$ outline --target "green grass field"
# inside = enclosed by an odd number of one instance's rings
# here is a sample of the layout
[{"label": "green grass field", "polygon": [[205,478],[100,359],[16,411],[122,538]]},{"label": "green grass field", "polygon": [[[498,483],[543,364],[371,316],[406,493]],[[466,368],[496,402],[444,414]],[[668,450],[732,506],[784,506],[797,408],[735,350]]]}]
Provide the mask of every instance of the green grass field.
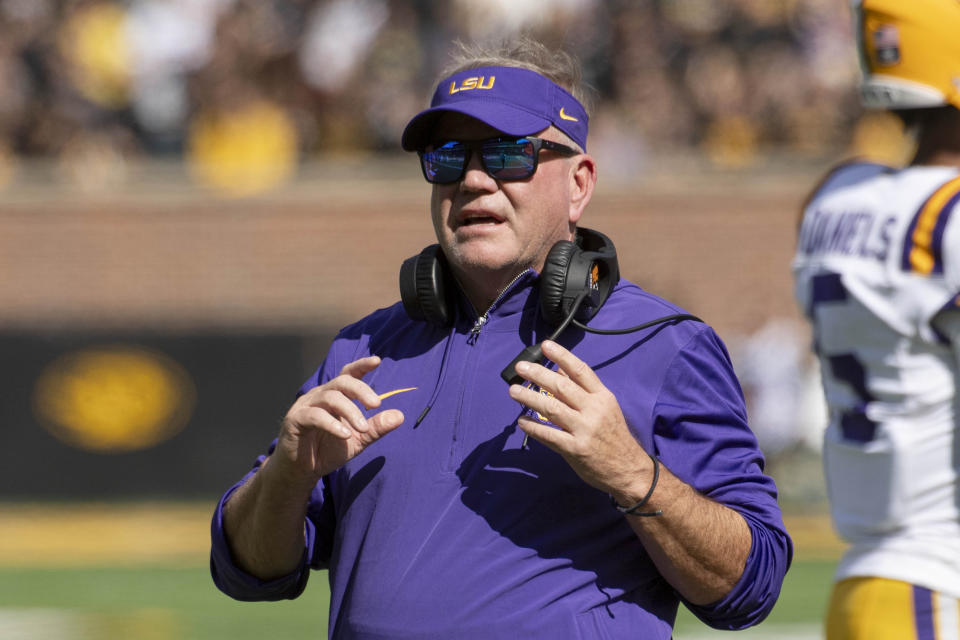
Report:
[{"label": "green grass field", "polygon": [[[751,638],[767,638],[771,640],[785,640],[794,628],[798,638],[821,638],[820,628],[825,612],[836,561],[830,560],[795,560],[786,578],[780,598],[768,619],[750,632],[745,632],[732,637],[750,634]],[[688,612],[685,608],[681,607],[675,631],[675,639],[682,640],[693,637],[702,638],[731,638],[731,633],[712,631]]]},{"label": "green grass field", "polygon": [[134,568],[10,569],[0,571],[0,637],[9,640],[24,638],[47,640],[178,640],[183,639],[214,640],[238,640],[272,638],[325,638],[328,597],[324,576],[317,575],[305,594],[298,600],[273,603],[242,603],[231,600],[216,590],[205,568],[138,567]]},{"label": "green grass field", "polygon": [[[213,502],[169,503],[136,502],[111,504],[0,504],[0,640],[260,640],[264,638],[289,640],[326,638],[328,599],[326,573],[314,573],[305,593],[298,600],[269,603],[240,603],[220,593],[213,584],[206,565],[209,551],[209,519]],[[817,640],[840,545],[822,514],[791,516],[786,524],[796,544],[796,554],[779,602],[768,620],[755,629],[735,636],[776,640]],[[730,636],[730,632],[713,632],[681,607],[675,635],[676,640],[709,640]]]},{"label": "green grass field", "polygon": [[[21,568],[0,570],[0,638],[42,640],[250,640],[266,638],[302,639],[325,638],[328,600],[325,574],[315,573],[304,595],[296,601],[269,603],[241,603],[230,600],[215,589],[205,568],[138,567],[134,568]],[[834,561],[803,561],[795,563],[788,575],[780,601],[768,620],[750,635],[780,640],[793,626],[806,633],[818,625],[823,613]],[[709,629],[683,610],[676,629],[675,638],[730,637],[730,633],[709,633]]]}]

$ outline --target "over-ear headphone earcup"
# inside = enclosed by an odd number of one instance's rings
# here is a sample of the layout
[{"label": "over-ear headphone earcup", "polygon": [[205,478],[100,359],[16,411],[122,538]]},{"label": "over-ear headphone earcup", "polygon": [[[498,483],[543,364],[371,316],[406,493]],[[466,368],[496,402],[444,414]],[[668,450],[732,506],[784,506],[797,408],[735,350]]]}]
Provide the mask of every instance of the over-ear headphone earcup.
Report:
[{"label": "over-ear headphone earcup", "polygon": [[433,244],[422,250],[419,254],[404,261],[400,269],[399,282],[402,303],[408,316],[416,320],[423,320],[442,326],[447,326],[452,322],[453,306],[448,298],[452,290],[448,282],[449,277],[445,258],[438,244]]},{"label": "over-ear headphone earcup", "polygon": [[564,310],[564,300],[567,289],[568,276],[571,262],[576,254],[580,249],[574,242],[566,241],[559,241],[549,250],[540,279],[540,300],[541,314],[545,321],[552,326],[558,326],[563,322],[569,310]]}]

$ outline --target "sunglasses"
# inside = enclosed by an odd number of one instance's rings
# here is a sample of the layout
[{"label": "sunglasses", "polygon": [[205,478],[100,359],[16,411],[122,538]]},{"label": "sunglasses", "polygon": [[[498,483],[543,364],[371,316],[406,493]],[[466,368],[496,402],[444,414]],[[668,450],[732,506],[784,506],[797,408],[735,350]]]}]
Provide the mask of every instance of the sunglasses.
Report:
[{"label": "sunglasses", "polygon": [[429,151],[419,151],[423,175],[430,184],[449,184],[457,182],[463,178],[473,150],[479,148],[481,161],[486,174],[499,181],[513,181],[527,179],[535,173],[538,165],[539,152],[544,149],[552,150],[566,156],[572,156],[581,152],[568,146],[539,138],[528,136],[517,138],[507,138],[501,137],[473,142],[449,141]]}]

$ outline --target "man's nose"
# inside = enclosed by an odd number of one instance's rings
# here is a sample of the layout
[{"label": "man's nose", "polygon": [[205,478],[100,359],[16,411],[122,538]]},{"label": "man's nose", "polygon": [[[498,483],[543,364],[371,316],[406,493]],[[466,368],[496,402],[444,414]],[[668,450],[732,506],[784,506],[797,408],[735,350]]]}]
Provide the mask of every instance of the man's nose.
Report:
[{"label": "man's nose", "polygon": [[471,189],[490,189],[492,184],[494,188],[496,183],[494,179],[488,175],[483,165],[480,151],[475,149],[470,150],[462,182],[464,187]]}]

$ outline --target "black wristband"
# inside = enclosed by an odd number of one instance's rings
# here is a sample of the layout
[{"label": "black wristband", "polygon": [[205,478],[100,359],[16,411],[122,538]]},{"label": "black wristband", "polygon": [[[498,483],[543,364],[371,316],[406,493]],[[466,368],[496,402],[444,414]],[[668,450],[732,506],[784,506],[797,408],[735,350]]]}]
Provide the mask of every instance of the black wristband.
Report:
[{"label": "black wristband", "polygon": [[612,505],[623,514],[641,517],[652,517],[662,515],[662,510],[658,510],[651,512],[638,512],[638,509],[644,507],[651,497],[657,485],[659,477],[660,465],[659,460],[654,456],[648,453],[654,465],[654,472],[651,485],[645,496],[639,501],[631,506],[625,507],[618,504],[612,494],[610,497]]}]

